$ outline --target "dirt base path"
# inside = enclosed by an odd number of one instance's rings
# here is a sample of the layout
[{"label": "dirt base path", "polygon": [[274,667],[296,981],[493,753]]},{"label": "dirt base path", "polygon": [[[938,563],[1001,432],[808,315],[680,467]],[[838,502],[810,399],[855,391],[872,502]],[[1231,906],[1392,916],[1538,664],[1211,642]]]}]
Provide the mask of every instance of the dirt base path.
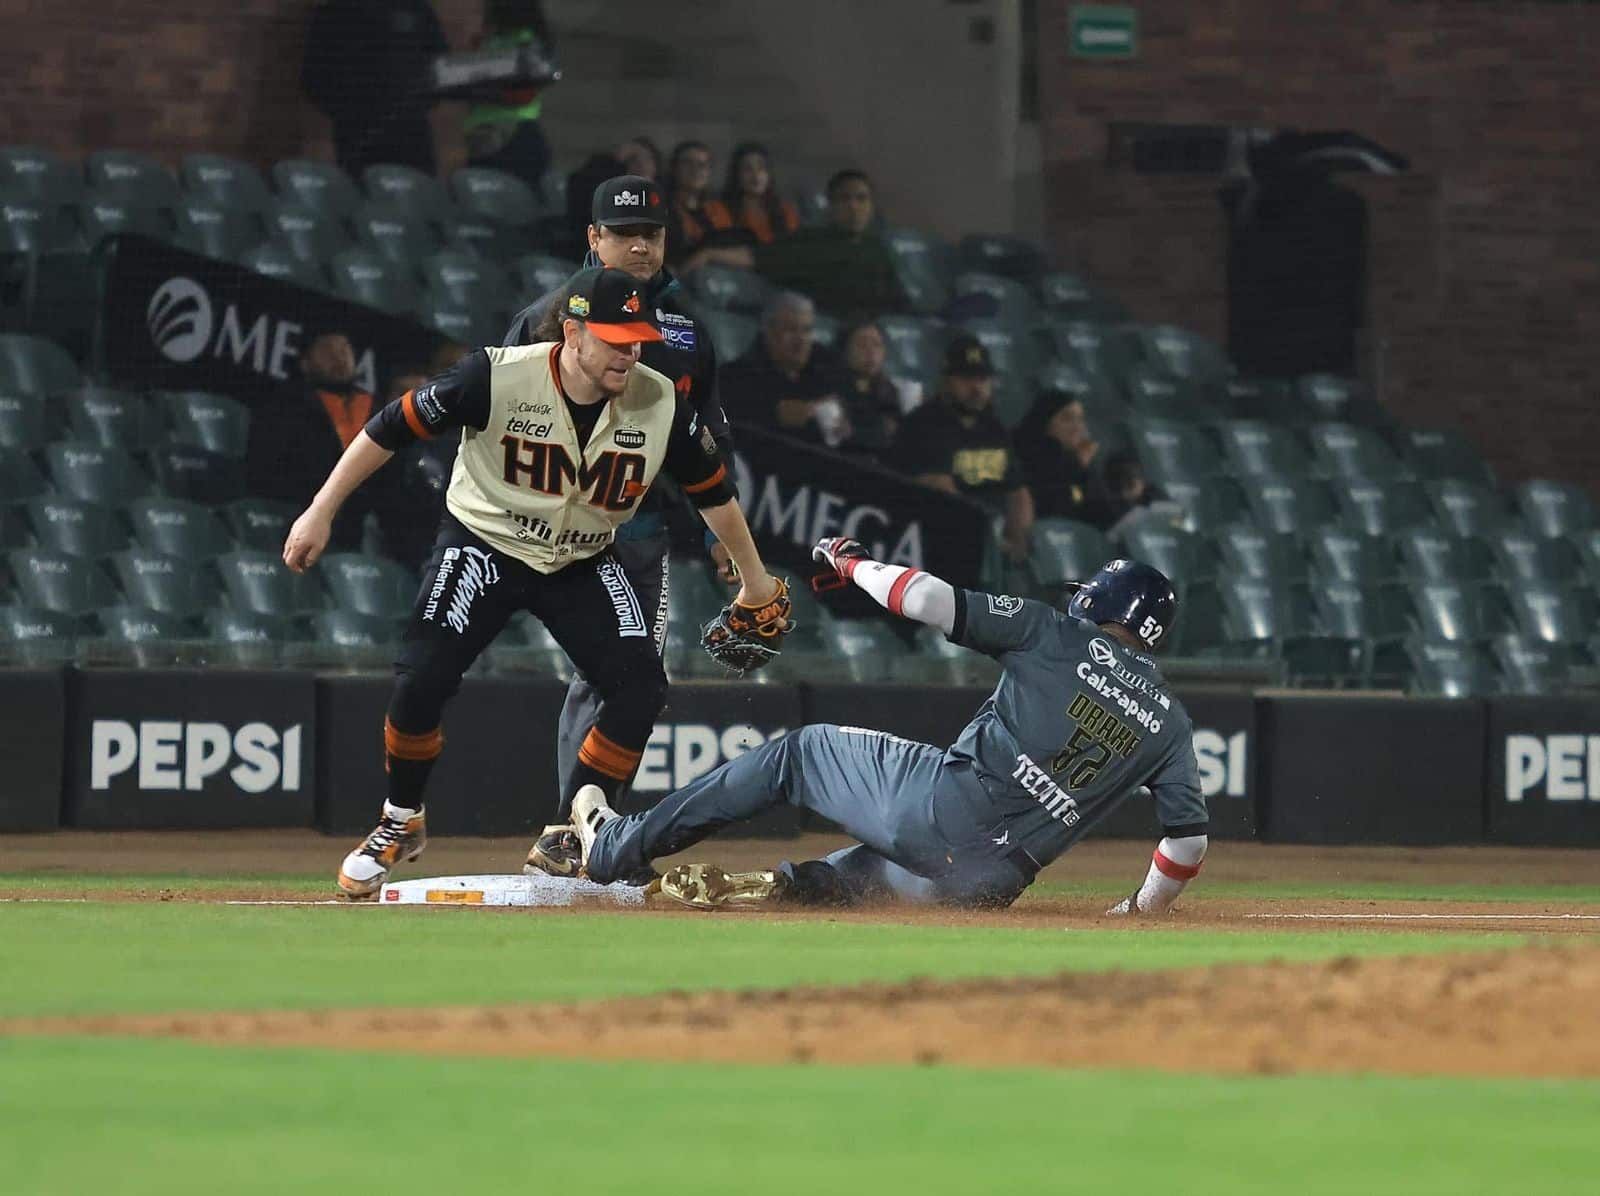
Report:
[{"label": "dirt base path", "polygon": [[1354,1072],[1504,1076],[1600,1077],[1600,949],[1547,946],[1462,955],[1393,959],[1344,958],[1312,965],[1231,965],[1177,972],[903,984],[753,993],[695,993],[554,1006],[196,1015],[114,1016],[0,1022],[0,1034],[85,1033],[176,1037],[218,1044],[300,1046],[392,1051],[400,1041],[408,1053],[729,1062],[946,1063],[981,1066],[1136,1067],[1231,1073]]}]

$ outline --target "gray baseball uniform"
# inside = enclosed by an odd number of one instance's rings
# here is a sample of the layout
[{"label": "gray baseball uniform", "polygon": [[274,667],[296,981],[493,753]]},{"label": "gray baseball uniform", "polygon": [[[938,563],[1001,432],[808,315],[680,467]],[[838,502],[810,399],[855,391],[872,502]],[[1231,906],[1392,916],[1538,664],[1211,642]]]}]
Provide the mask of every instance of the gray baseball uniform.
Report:
[{"label": "gray baseball uniform", "polygon": [[618,877],[780,802],[805,807],[833,821],[861,843],[826,860],[852,896],[890,893],[907,900],[1006,905],[1018,895],[1036,875],[1138,787],[1148,786],[1168,837],[1205,834],[1207,816],[1192,745],[1190,720],[1151,658],[1118,643],[1095,626],[1038,602],[957,589],[952,641],[994,656],[1004,667],[999,685],[953,745],[946,750],[859,728],[813,725],[723,765],[644,812],[610,821],[599,830],[587,866],[597,881]]}]

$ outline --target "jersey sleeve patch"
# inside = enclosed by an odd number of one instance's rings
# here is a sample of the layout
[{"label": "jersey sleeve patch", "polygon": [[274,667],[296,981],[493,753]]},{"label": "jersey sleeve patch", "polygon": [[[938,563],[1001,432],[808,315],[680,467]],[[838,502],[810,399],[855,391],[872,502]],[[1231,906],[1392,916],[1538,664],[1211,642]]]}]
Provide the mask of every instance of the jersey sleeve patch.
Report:
[{"label": "jersey sleeve patch", "polygon": [[1008,595],[988,594],[987,599],[987,606],[989,613],[1006,618],[1013,618],[1023,607],[1023,599]]}]

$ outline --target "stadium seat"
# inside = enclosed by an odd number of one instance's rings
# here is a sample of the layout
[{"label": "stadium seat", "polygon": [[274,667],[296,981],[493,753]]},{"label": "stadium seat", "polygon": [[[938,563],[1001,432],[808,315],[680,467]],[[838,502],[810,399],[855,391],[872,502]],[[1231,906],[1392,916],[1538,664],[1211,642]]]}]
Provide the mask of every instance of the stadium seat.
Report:
[{"label": "stadium seat", "polygon": [[1419,526],[1401,531],[1395,539],[1407,576],[1425,582],[1484,583],[1492,579],[1493,572],[1493,556],[1484,540],[1450,535],[1434,527]]},{"label": "stadium seat", "polygon": [[461,345],[483,345],[500,344],[506,330],[493,313],[466,307],[446,297],[429,294],[424,296],[415,314],[419,322]]},{"label": "stadium seat", "polygon": [[83,633],[82,617],[25,605],[0,605],[0,660],[31,667],[48,667],[70,662],[76,654],[78,637]]},{"label": "stadium seat", "polygon": [[173,235],[172,209],[141,205],[123,196],[94,191],[78,207],[78,218],[83,245],[91,249],[106,237],[122,234],[135,234],[153,238],[171,240]]},{"label": "stadium seat", "polygon": [[408,271],[401,270],[370,250],[356,248],[342,251],[333,258],[329,268],[335,292],[351,301],[394,314],[408,314],[419,305],[420,294]]},{"label": "stadium seat", "polygon": [[516,260],[514,269],[520,299],[519,306],[524,306],[563,285],[570,276],[580,268],[578,264],[568,260],[544,254],[524,254]]},{"label": "stadium seat", "polygon": [[440,226],[446,248],[474,253],[489,260],[500,262],[514,259],[530,250],[523,236],[508,237],[502,227],[493,221],[479,216],[457,213],[444,218]]},{"label": "stadium seat", "polygon": [[926,384],[932,382],[940,369],[942,336],[939,325],[933,321],[913,316],[892,314],[879,317],[877,324],[884,337],[886,352],[885,370],[893,377]]},{"label": "stadium seat", "polygon": [[435,178],[411,166],[388,164],[375,164],[364,168],[361,179],[362,187],[369,200],[409,212],[415,219],[437,222],[446,218],[453,204],[444,185]]},{"label": "stadium seat", "polygon": [[144,551],[193,560],[204,560],[234,549],[233,538],[214,511],[206,506],[176,498],[154,497],[136,500],[128,507],[135,540]]},{"label": "stadium seat", "polygon": [[405,209],[369,202],[351,218],[357,244],[371,250],[402,269],[412,268],[439,248],[439,237],[428,222]]},{"label": "stadium seat", "polygon": [[75,555],[42,549],[18,549],[6,554],[15,589],[26,605],[61,614],[84,615],[115,601],[115,592],[99,563]]},{"label": "stadium seat", "polygon": [[170,439],[177,445],[198,448],[232,458],[243,459],[248,447],[250,411],[244,404],[221,395],[200,391],[158,392],[153,396],[158,406],[165,412],[170,428]]},{"label": "stadium seat", "polygon": [[449,190],[461,210],[513,228],[525,228],[535,223],[544,213],[538,196],[526,183],[512,175],[492,169],[465,167],[455,171],[449,178]]},{"label": "stadium seat", "polygon": [[388,559],[359,553],[331,553],[322,558],[318,567],[334,607],[376,619],[387,618],[404,619],[412,608],[418,588],[417,578],[411,571]]},{"label": "stadium seat", "polygon": [[1565,583],[1573,580],[1579,571],[1579,561],[1576,549],[1570,541],[1544,538],[1517,526],[1511,526],[1489,537],[1488,541],[1499,566],[1500,577],[1508,582],[1546,582]]},{"label": "stadium seat", "polygon": [[986,272],[1032,286],[1045,273],[1046,261],[1042,248],[1031,240],[1010,234],[969,234],[962,237],[956,248],[956,263],[959,270]]},{"label": "stadium seat", "polygon": [[214,609],[205,613],[201,621],[204,633],[219,649],[218,655],[225,662],[246,667],[263,667],[278,660],[283,644],[294,638],[294,627],[290,618],[226,609]]},{"label": "stadium seat", "polygon": [[109,507],[54,497],[40,497],[26,504],[26,517],[35,543],[42,550],[96,559],[126,547],[128,534],[118,513]]},{"label": "stadium seat", "polygon": [[1139,416],[1177,421],[1198,421],[1213,417],[1218,413],[1208,404],[1202,390],[1194,383],[1172,378],[1158,367],[1143,362],[1130,368],[1124,375],[1123,386],[1133,412]]},{"label": "stadium seat", "polygon": [[40,148],[24,145],[0,145],[0,189],[56,204],[71,204],[79,198],[84,188],[81,176],[73,165]]},{"label": "stadium seat", "polygon": [[758,316],[774,293],[772,285],[753,271],[739,268],[707,264],[686,275],[684,280],[693,295],[706,307]]},{"label": "stadium seat", "polygon": [[92,387],[85,387],[66,398],[64,405],[67,414],[69,433],[80,440],[107,448],[121,448],[127,451],[138,451],[160,440],[164,433],[159,410],[146,402],[142,394]]},{"label": "stadium seat", "polygon": [[444,298],[475,311],[509,309],[513,302],[503,269],[474,255],[455,250],[445,250],[432,255],[420,262],[420,271],[430,295],[436,298]]},{"label": "stadium seat", "polygon": [[1332,520],[1337,515],[1334,501],[1323,484],[1299,477],[1257,477],[1246,490],[1247,498],[1256,521],[1263,529],[1278,532],[1303,534]]},{"label": "stadium seat", "polygon": [[388,670],[404,630],[404,622],[373,617],[348,610],[328,610],[315,613],[310,620],[313,632],[311,653],[319,662],[336,664],[344,667]]},{"label": "stadium seat", "polygon": [[1026,287],[1012,279],[983,271],[969,270],[956,275],[951,284],[951,308],[963,313],[963,322],[969,318],[997,321],[1021,327],[1031,324],[1038,315],[1038,302]]},{"label": "stadium seat", "polygon": [[1092,526],[1067,519],[1043,518],[1034,522],[1030,563],[1037,581],[1047,586],[1055,586],[1067,581],[1084,580],[1115,556],[1104,534]]},{"label": "stadium seat", "polygon": [[1397,435],[1407,465],[1418,476],[1425,479],[1453,478],[1477,484],[1493,484],[1493,474],[1481,455],[1462,434],[1454,430],[1420,429],[1405,429]]},{"label": "stadium seat", "polygon": [[1131,420],[1130,429],[1134,446],[1149,479],[1159,486],[1170,480],[1197,480],[1216,474],[1221,466],[1219,450],[1199,428],[1186,422],[1147,418]]},{"label": "stadium seat", "polygon": [[1243,489],[1232,477],[1212,476],[1196,481],[1168,479],[1160,484],[1166,497],[1183,508],[1185,515],[1182,525],[1187,530],[1211,534],[1222,528],[1251,517]]},{"label": "stadium seat", "polygon": [[1491,696],[1499,690],[1499,682],[1494,665],[1483,649],[1474,644],[1445,642],[1412,637],[1406,641],[1406,651],[1411,663],[1411,675],[1407,691],[1418,695],[1461,698]]},{"label": "stadium seat", "polygon": [[83,381],[77,366],[66,352],[51,341],[25,334],[0,334],[0,393],[44,395],[61,394],[79,389]]},{"label": "stadium seat", "polygon": [[239,259],[240,264],[266,277],[318,291],[327,291],[331,288],[321,263],[298,257],[289,247],[277,242],[268,242],[246,251]]},{"label": "stadium seat", "polygon": [[1392,536],[1407,528],[1432,523],[1432,515],[1425,493],[1419,483],[1395,480],[1386,483],[1356,479],[1352,480],[1336,480],[1332,488],[1338,499],[1345,521],[1351,526],[1370,536]]},{"label": "stadium seat", "polygon": [[64,496],[82,501],[120,506],[148,492],[149,483],[127,453],[90,442],[69,440],[52,443],[45,451],[49,476],[57,491]]},{"label": "stadium seat", "polygon": [[1223,382],[1232,370],[1220,346],[1186,329],[1173,325],[1156,325],[1139,328],[1137,335],[1144,362],[1165,376],[1177,381],[1205,384]]},{"label": "stadium seat", "polygon": [[0,502],[15,502],[32,498],[49,490],[50,486],[27,452],[9,448],[0,448]]},{"label": "stadium seat", "polygon": [[1220,554],[1218,573],[1222,576],[1274,580],[1287,584],[1301,584],[1309,577],[1304,540],[1297,534],[1268,531],[1249,524],[1237,523],[1215,532],[1215,545]]},{"label": "stadium seat", "polygon": [[181,200],[181,190],[176,179],[162,164],[147,156],[133,151],[112,149],[92,152],[85,161],[85,176],[90,188],[107,196],[115,196],[135,206],[171,209]]},{"label": "stadium seat", "polygon": [[1425,639],[1458,642],[1481,642],[1500,631],[1503,623],[1483,587],[1453,582],[1429,582],[1412,585],[1409,590],[1420,636]]},{"label": "stadium seat", "polygon": [[1219,580],[1218,587],[1222,601],[1223,654],[1284,661],[1291,684],[1341,684],[1361,675],[1361,645],[1354,640],[1326,634],[1318,628],[1307,588],[1272,580],[1234,577]]},{"label": "stadium seat", "polygon": [[53,200],[0,188],[0,259],[24,255],[79,253],[84,249],[72,206]]},{"label": "stadium seat", "polygon": [[1219,403],[1227,409],[1230,418],[1271,423],[1287,421],[1292,404],[1292,388],[1284,380],[1241,377],[1231,377],[1224,381],[1219,389]]},{"label": "stadium seat", "polygon": [[1596,525],[1594,504],[1587,492],[1576,485],[1541,479],[1535,479],[1523,483],[1515,488],[1516,502],[1524,523],[1536,534],[1547,537],[1568,537]]},{"label": "stadium seat", "polygon": [[28,451],[40,448],[56,434],[59,422],[59,406],[41,395],[15,394],[0,394],[0,448]]},{"label": "stadium seat", "polygon": [[148,456],[150,474],[158,491],[165,495],[213,505],[227,503],[241,497],[244,492],[244,473],[240,460],[187,445],[175,445],[153,450]]},{"label": "stadium seat", "polygon": [[1048,314],[1037,325],[1040,335],[1058,359],[1078,366],[1091,374],[1106,378],[1120,389],[1121,377],[1139,361],[1139,349],[1136,334],[1125,328]]},{"label": "stadium seat", "polygon": [[116,553],[109,562],[126,601],[133,605],[183,617],[194,616],[217,603],[218,595],[215,584],[204,562],[198,558],[173,556],[152,552],[142,547]]},{"label": "stadium seat", "polygon": [[1207,538],[1193,532],[1152,522],[1144,522],[1131,527],[1122,538],[1122,549],[1125,555],[1153,566],[1167,576],[1179,593],[1180,601],[1191,586],[1214,579],[1216,571],[1212,548]]},{"label": "stadium seat", "polygon": [[229,503],[221,511],[223,521],[242,549],[281,553],[288,532],[299,512],[286,503],[261,498],[246,498]]},{"label": "stadium seat", "polygon": [[1296,381],[1295,392],[1303,418],[1314,421],[1332,421],[1350,424],[1379,425],[1387,422],[1381,408],[1367,397],[1365,389],[1359,381],[1334,375],[1318,373],[1303,376]]},{"label": "stadium seat", "polygon": [[1393,587],[1367,586],[1345,582],[1320,580],[1309,588],[1318,626],[1332,638],[1359,645],[1359,667],[1356,675],[1364,685],[1391,688],[1403,687],[1409,668],[1403,644],[1410,629],[1409,607],[1402,592]]},{"label": "stadium seat", "polygon": [[1042,300],[1047,310],[1069,319],[1091,321],[1119,321],[1123,315],[1120,305],[1099,291],[1080,274],[1064,272],[1046,274],[1040,281],[1039,287]]},{"label": "stadium seat", "polygon": [[262,242],[264,230],[259,217],[253,213],[236,210],[209,200],[186,198],[173,211],[175,225],[173,239],[181,248],[220,260],[237,261],[252,247]]},{"label": "stadium seat", "polygon": [[1275,475],[1282,478],[1308,478],[1312,473],[1311,462],[1294,433],[1287,427],[1256,420],[1226,420],[1217,425],[1222,445],[1232,472],[1247,476]]},{"label": "stadium seat", "polygon": [[1451,534],[1464,537],[1491,537],[1516,524],[1499,493],[1481,483],[1445,478],[1424,484],[1425,490],[1440,525]]},{"label": "stadium seat", "polygon": [[179,616],[129,605],[116,605],[97,612],[95,620],[101,634],[99,640],[85,648],[88,655],[104,655],[111,660],[125,659],[141,667],[159,667],[187,662],[179,648],[196,638],[189,621]]},{"label": "stadium seat", "polygon": [[1308,536],[1313,574],[1319,582],[1335,582],[1365,586],[1372,586],[1392,581],[1397,570],[1392,544],[1385,539],[1358,533],[1346,528],[1334,526],[1315,529]]},{"label": "stadium seat", "polygon": [[1506,587],[1514,628],[1528,639],[1571,646],[1583,645],[1594,633],[1596,612],[1594,594],[1585,588],[1526,582]]},{"label": "stadium seat", "polygon": [[1572,655],[1557,644],[1512,633],[1494,637],[1490,644],[1490,650],[1501,676],[1501,691],[1518,695],[1543,696],[1559,692],[1565,684]]},{"label": "stadium seat", "polygon": [[1582,566],[1592,585],[1600,589],[1600,528],[1589,528],[1573,538]]},{"label": "stadium seat", "polygon": [[293,203],[283,203],[270,209],[263,217],[264,227],[269,239],[287,248],[302,261],[312,263],[325,263],[353,245],[341,219],[312,208]]},{"label": "stadium seat", "polygon": [[313,210],[335,221],[350,217],[361,205],[363,196],[346,173],[336,165],[303,159],[290,159],[277,162],[272,168],[271,175],[280,196],[296,205]]},{"label": "stadium seat", "polygon": [[288,616],[313,613],[323,608],[321,588],[314,571],[295,575],[284,566],[280,556],[269,552],[239,551],[217,557],[217,566],[229,604],[234,609],[257,614]]},{"label": "stadium seat", "polygon": [[916,230],[898,228],[886,231],[883,236],[899,283],[912,312],[929,315],[942,311],[949,301],[951,274],[948,248],[935,238]]},{"label": "stadium seat", "polygon": [[264,212],[275,202],[263,176],[252,164],[214,154],[189,154],[182,159],[179,174],[184,188],[191,200],[212,205],[235,214],[243,215]]},{"label": "stadium seat", "polygon": [[695,319],[710,331],[719,362],[731,362],[741,357],[753,347],[760,333],[759,321],[754,317],[728,312],[702,309],[696,312]]},{"label": "stadium seat", "polygon": [[1307,431],[1316,463],[1324,473],[1350,479],[1361,479],[1380,482],[1398,478],[1403,474],[1400,464],[1387,444],[1372,429],[1338,422],[1319,422],[1310,425]]}]

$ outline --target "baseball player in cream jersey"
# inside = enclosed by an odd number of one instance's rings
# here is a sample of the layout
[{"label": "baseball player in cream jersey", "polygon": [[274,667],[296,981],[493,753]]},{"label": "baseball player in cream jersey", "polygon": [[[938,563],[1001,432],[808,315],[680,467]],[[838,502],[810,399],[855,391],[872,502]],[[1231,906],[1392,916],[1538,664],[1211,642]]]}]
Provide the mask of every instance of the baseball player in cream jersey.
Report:
[{"label": "baseball player in cream jersey", "polygon": [[532,611],[545,625],[600,695],[600,711],[564,784],[563,803],[580,790],[613,796],[632,774],[666,695],[667,680],[652,638],[651,619],[609,548],[618,527],[627,521],[659,472],[673,477],[738,564],[744,581],[741,600],[754,607],[782,600],[783,584],[767,574],[733,494],[717,444],[666,377],[638,363],[641,343],[660,338],[636,281],[620,271],[593,267],[573,275],[565,291],[559,341],[520,347],[492,347],[470,353],[448,372],[387,405],[358,434],[286,541],[283,561],[298,572],[314,564],[327,545],[331,519],[346,496],[411,440],[458,432],[460,441],[438,539],[405,634],[384,729],[388,795],[378,827],[342,862],[338,889],[352,899],[374,896],[395,864],[416,858],[425,846],[424,786],[443,745],[442,711],[466,670],[518,610]]},{"label": "baseball player in cream jersey", "polygon": [[1208,824],[1187,717],[1150,656],[1172,623],[1177,605],[1171,585],[1157,570],[1136,561],[1113,560],[1077,589],[1064,613],[1044,603],[956,588],[922,571],[874,562],[855,540],[825,539],[813,553],[895,614],[934,626],[955,642],[995,657],[1004,668],[996,689],[952,746],[942,749],[863,728],[811,725],[731,761],[641,813],[620,817],[602,799],[579,797],[572,814],[589,876],[601,882],[691,845],[717,829],[781,803],[805,807],[836,823],[860,843],[821,860],[782,865],[773,872],[730,873],[702,864],[673,867],[659,881],[661,893],[701,909],[779,900],[836,905],[876,897],[964,905],[1006,905],[1124,798],[1147,786],[1165,832],[1140,887],[1109,912],[1127,915],[1165,912],[1202,864]]}]

